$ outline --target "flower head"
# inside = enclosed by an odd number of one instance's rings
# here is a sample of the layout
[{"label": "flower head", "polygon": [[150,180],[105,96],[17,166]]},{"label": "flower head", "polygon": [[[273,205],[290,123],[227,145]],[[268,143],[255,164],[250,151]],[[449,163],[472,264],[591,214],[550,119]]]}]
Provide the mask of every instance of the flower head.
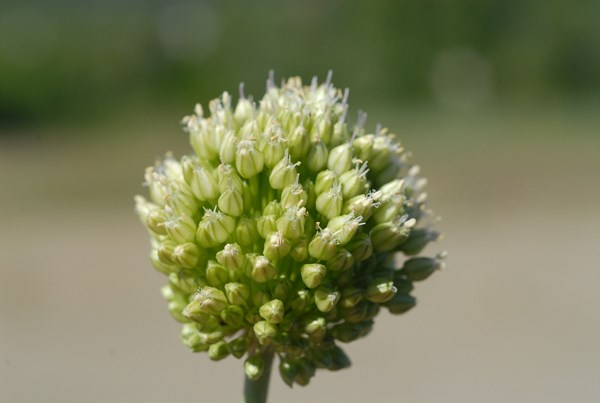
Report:
[{"label": "flower head", "polygon": [[351,364],[337,342],[351,342],[371,332],[375,317],[383,307],[393,314],[402,314],[414,306],[413,282],[423,280],[442,267],[443,253],[432,258],[417,256],[429,242],[440,237],[429,221],[432,212],[425,207],[424,181],[395,136],[379,126],[370,134],[365,127],[366,114],[362,113],[354,127],[347,122],[348,94],[333,87],[329,79],[319,86],[315,78],[307,87],[296,76],[278,88],[270,78],[264,98],[256,103],[242,94],[234,107],[228,92],[209,103],[209,117],[199,105],[183,122],[195,154],[177,160],[169,154],[162,163],[145,171],[150,200],[136,196],[136,208],[152,239],[151,261],[158,271],[169,276],[163,292],[173,317],[183,323],[182,341],[194,351],[207,353],[212,360],[246,356],[244,368],[252,380],[262,373],[263,354],[267,349],[278,354],[281,374],[286,383],[306,385],[318,367],[336,370]]}]

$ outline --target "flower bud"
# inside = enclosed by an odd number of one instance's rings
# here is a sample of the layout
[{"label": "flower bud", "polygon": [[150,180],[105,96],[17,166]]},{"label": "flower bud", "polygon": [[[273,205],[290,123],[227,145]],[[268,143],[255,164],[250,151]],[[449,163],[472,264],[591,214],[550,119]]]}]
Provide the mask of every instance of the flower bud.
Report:
[{"label": "flower bud", "polygon": [[291,249],[290,243],[283,235],[281,231],[275,231],[268,235],[264,244],[263,253],[269,260],[276,261],[288,255]]},{"label": "flower bud", "polygon": [[224,286],[226,296],[230,304],[244,306],[248,303],[250,296],[250,291],[247,285],[234,282],[228,283]]},{"label": "flower bud", "polygon": [[366,175],[368,173],[367,162],[366,162],[359,166],[358,163],[355,168],[347,171],[341,174],[339,180],[342,186],[342,193],[344,198],[348,199],[363,193],[368,189],[368,181]]},{"label": "flower bud", "polygon": [[311,144],[309,135],[304,126],[300,125],[294,129],[294,130],[288,138],[288,147],[290,155],[294,160],[300,160],[304,158],[307,154],[310,148]]},{"label": "flower bud", "polygon": [[372,151],[374,143],[374,134],[368,134],[368,135],[356,137],[352,143],[353,151],[357,158],[363,161],[367,161],[371,160]]},{"label": "flower bud", "polygon": [[168,221],[164,223],[165,228],[168,234],[175,242],[180,243],[190,242],[195,240],[196,227],[196,223],[188,216],[183,215]]},{"label": "flower bud", "polygon": [[244,356],[248,349],[248,341],[246,337],[239,337],[229,342],[228,346],[231,353],[234,357],[239,359],[243,356]]},{"label": "flower bud", "polygon": [[220,146],[219,152],[219,156],[222,163],[229,164],[233,164],[235,161],[237,148],[238,144],[238,140],[233,131],[228,131],[225,135],[223,140]]},{"label": "flower bud", "polygon": [[146,216],[145,222],[148,228],[156,234],[161,235],[166,235],[167,233],[165,224],[168,220],[164,210],[159,208],[154,208],[149,210]]},{"label": "flower bud", "polygon": [[373,252],[373,248],[370,236],[366,234],[358,234],[352,241],[348,243],[345,247],[352,255],[356,262],[361,262],[367,259],[371,256]]},{"label": "flower bud", "polygon": [[282,189],[286,187],[295,183],[297,177],[297,173],[296,168],[301,162],[292,163],[290,156],[287,149],[286,150],[284,156],[273,168],[271,173],[269,177],[269,183],[273,189]]},{"label": "flower bud", "polygon": [[251,140],[244,140],[239,142],[236,157],[236,167],[239,173],[242,177],[247,179],[252,177],[259,173],[263,170],[264,163],[262,153],[255,148],[255,141]]},{"label": "flower bud", "polygon": [[306,163],[309,170],[314,173],[318,173],[322,171],[326,168],[328,160],[329,152],[328,148],[323,141],[319,137],[319,139],[312,141],[306,160]]},{"label": "flower bud", "polygon": [[295,378],[297,373],[297,369],[293,364],[288,361],[281,359],[279,366],[279,371],[282,378],[286,384],[290,387],[292,387]]},{"label": "flower bud", "polygon": [[257,282],[262,283],[276,278],[277,274],[277,268],[264,256],[258,256],[254,261],[251,273],[252,278]]},{"label": "flower bud", "polygon": [[177,245],[178,244],[170,239],[165,239],[158,245],[157,252],[157,256],[160,261],[165,264],[170,265],[176,264],[172,259],[172,255],[174,250]]},{"label": "flower bud", "polygon": [[304,332],[313,340],[321,340],[325,335],[327,331],[327,323],[324,317],[318,317],[307,323],[304,328]]},{"label": "flower bud", "polygon": [[222,164],[217,168],[218,178],[218,189],[221,194],[231,187],[235,188],[237,190],[241,193],[243,190],[243,186],[244,182],[237,172],[231,165],[227,164]]},{"label": "flower bud", "polygon": [[268,169],[273,169],[274,166],[284,158],[286,147],[285,142],[287,141],[279,134],[271,136],[264,146],[263,150],[264,162]]},{"label": "flower bud", "polygon": [[255,381],[259,379],[264,371],[264,360],[262,355],[253,355],[246,359],[244,363],[244,370],[247,377],[251,380]]},{"label": "flower bud", "polygon": [[278,280],[277,284],[272,292],[272,296],[280,300],[286,300],[287,302],[289,295],[290,297],[291,292],[294,288],[291,282],[285,277],[281,276]]},{"label": "flower bud", "polygon": [[290,251],[290,255],[294,260],[298,262],[302,262],[306,260],[309,256],[308,251],[308,241],[304,238],[299,239],[292,247]]},{"label": "flower bud", "polygon": [[235,228],[235,220],[231,217],[220,212],[216,210],[205,210],[205,214],[199,224],[196,236],[199,244],[205,248],[211,248],[220,245],[226,241]]},{"label": "flower bud", "polygon": [[277,200],[273,200],[267,204],[263,210],[263,215],[273,215],[277,218],[278,218],[282,215],[284,210],[281,205]]},{"label": "flower bud", "polygon": [[237,305],[231,305],[221,311],[220,316],[224,323],[230,326],[235,328],[239,328],[245,325],[245,314],[244,309]]},{"label": "flower bud", "polygon": [[246,258],[238,244],[232,244],[230,243],[225,245],[224,249],[220,251],[216,254],[216,258],[219,263],[228,269],[237,272],[242,272],[243,269],[246,262]]},{"label": "flower bud", "polygon": [[326,228],[325,229],[316,234],[313,238],[309,244],[308,249],[309,254],[313,257],[322,260],[328,260],[332,258],[336,255],[337,251],[337,241],[332,231]]},{"label": "flower bud", "polygon": [[353,307],[357,305],[363,298],[363,294],[362,290],[356,287],[349,287],[342,290],[341,293],[340,307],[348,309]]},{"label": "flower bud", "polygon": [[369,333],[372,328],[373,322],[372,320],[368,320],[363,322],[357,323],[352,323],[344,322],[333,327],[331,331],[332,335],[337,339],[343,342],[347,343],[355,340],[364,336]]},{"label": "flower bud", "polygon": [[333,126],[330,119],[327,114],[322,114],[317,118],[312,127],[311,132],[312,137],[314,138],[316,137],[322,139],[323,143],[329,144],[331,141],[333,133]]},{"label": "flower bud", "polygon": [[264,304],[259,308],[259,312],[260,316],[268,322],[272,324],[276,324],[280,323],[283,319],[284,315],[284,306],[282,301],[278,299],[274,299]]},{"label": "flower bud", "polygon": [[217,183],[214,177],[208,170],[201,166],[194,169],[190,186],[193,193],[196,198],[201,201],[212,201],[216,200],[219,194]]},{"label": "flower bud", "polygon": [[317,176],[314,189],[317,196],[321,195],[323,193],[332,189],[334,185],[338,180],[338,175],[334,171],[328,170],[319,172]]},{"label": "flower bud", "polygon": [[418,255],[425,247],[429,242],[437,240],[440,236],[439,232],[426,228],[415,228],[411,230],[411,231],[407,240],[398,247],[398,250],[402,251],[405,255],[410,256]]},{"label": "flower bud", "polygon": [[287,186],[283,189],[281,197],[281,204],[283,208],[290,208],[296,206],[306,206],[308,199],[308,194],[300,184],[296,182],[296,183]]},{"label": "flower bud", "polygon": [[244,208],[243,194],[232,186],[231,186],[222,193],[219,198],[217,204],[220,210],[225,213],[233,217],[237,217],[242,215]]},{"label": "flower bud", "polygon": [[[150,256],[150,260],[154,268],[158,271],[164,274],[168,274],[174,272],[178,272],[179,268],[173,262],[169,262],[165,263],[159,257],[158,252],[158,248],[151,250]],[[170,253],[168,258],[170,261]]]},{"label": "flower bud", "polygon": [[338,248],[338,251],[335,256],[327,261],[327,268],[332,271],[337,272],[345,271],[349,269],[353,266],[354,262],[354,258],[350,252],[343,248]]},{"label": "flower bud", "polygon": [[208,355],[210,359],[214,361],[218,361],[224,359],[230,354],[227,343],[223,341],[220,341],[216,343],[211,345],[208,350]]},{"label": "flower bud", "polygon": [[370,282],[365,292],[365,298],[370,301],[376,303],[383,303],[388,301],[393,298],[397,291],[396,287],[394,285],[393,281],[392,281],[385,278],[381,279],[375,279]]},{"label": "flower bud", "polygon": [[406,261],[402,267],[402,271],[407,277],[411,281],[421,281],[426,279],[437,270],[443,268],[443,262],[436,258],[422,257],[415,257],[417,258],[412,258]]},{"label": "flower bud", "polygon": [[299,290],[296,297],[291,301],[290,306],[296,314],[302,314],[307,310],[311,303],[311,298],[312,296],[310,292],[306,290]]},{"label": "flower bud", "polygon": [[407,216],[396,216],[391,222],[379,224],[374,227],[371,233],[371,237],[375,250],[379,252],[385,252],[390,251],[407,239],[411,229],[415,223],[414,219],[407,220]]},{"label": "flower bud", "polygon": [[379,207],[380,203],[379,204],[378,200],[381,196],[381,192],[370,192],[365,195],[359,195],[354,197],[350,199],[345,202],[343,207],[342,212],[347,214],[350,213],[354,213],[355,216],[362,216],[365,222],[372,216],[373,207]]},{"label": "flower bud", "polygon": [[385,303],[385,307],[387,307],[390,313],[398,315],[406,312],[412,308],[416,305],[416,299],[412,296],[408,294],[403,294],[397,293],[392,299]]},{"label": "flower bud", "polygon": [[251,246],[258,239],[259,235],[257,228],[256,220],[247,217],[243,217],[238,220],[237,226],[235,230],[235,236],[239,244],[245,247]]},{"label": "flower bud", "polygon": [[221,311],[227,307],[228,303],[226,296],[222,291],[212,287],[204,287],[195,294],[193,299],[184,310],[184,314],[187,318],[191,314],[202,312],[203,313],[215,315],[219,315]]},{"label": "flower bud", "polygon": [[261,345],[268,345],[277,334],[277,329],[274,325],[270,323],[265,320],[254,323],[253,329],[257,339]]},{"label": "flower bud", "polygon": [[171,260],[175,263],[179,265],[184,268],[189,269],[196,267],[200,256],[198,248],[195,243],[188,242],[183,244],[177,245],[173,250],[171,256]]},{"label": "flower bud", "polygon": [[318,310],[322,312],[329,312],[334,309],[339,301],[341,296],[340,292],[331,290],[327,288],[321,287],[316,290],[314,296],[316,305]]},{"label": "flower bud", "polygon": [[348,243],[353,238],[362,222],[362,216],[355,217],[353,213],[346,215],[338,216],[331,219],[326,227],[336,234],[338,240],[340,245],[344,245]]},{"label": "flower bud", "polygon": [[191,294],[195,293],[202,284],[198,277],[192,274],[183,272],[179,271],[181,272],[175,273],[169,273],[169,280],[173,287],[175,287],[183,293],[187,294]]},{"label": "flower bud", "polygon": [[350,144],[344,143],[332,149],[329,154],[328,161],[328,169],[334,171],[337,175],[341,175],[345,172],[351,169],[352,163],[352,150]]},{"label": "flower bud", "polygon": [[341,214],[342,207],[343,203],[343,199],[341,190],[341,186],[339,183],[335,183],[329,191],[319,194],[316,200],[316,207],[317,211],[328,219],[331,219]]},{"label": "flower bud", "polygon": [[229,270],[222,265],[221,265],[211,260],[208,263],[206,270],[206,278],[209,285],[213,287],[217,287],[221,288],[224,284],[230,282]]},{"label": "flower bud", "polygon": [[185,323],[182,328],[181,336],[181,340],[183,344],[195,352],[200,352],[207,351],[210,347],[207,345],[202,343],[198,330],[195,324],[191,323]]},{"label": "flower bud", "polygon": [[302,279],[305,285],[309,288],[314,288],[320,285],[326,275],[327,269],[323,264],[306,264],[301,267],[301,273]]},{"label": "flower bud", "polygon": [[182,183],[173,184],[169,188],[165,199],[166,205],[165,209],[169,208],[173,212],[175,216],[183,216],[183,215],[194,218],[196,217],[198,210],[198,202],[191,189],[186,185]]},{"label": "flower bud", "polygon": [[276,215],[264,215],[258,218],[257,225],[257,229],[258,233],[262,238],[267,239],[269,235],[277,230],[276,219]]},{"label": "flower bud", "polygon": [[291,207],[285,211],[281,217],[276,222],[277,229],[287,238],[293,241],[300,238],[304,234],[305,217],[307,213],[305,208]]}]

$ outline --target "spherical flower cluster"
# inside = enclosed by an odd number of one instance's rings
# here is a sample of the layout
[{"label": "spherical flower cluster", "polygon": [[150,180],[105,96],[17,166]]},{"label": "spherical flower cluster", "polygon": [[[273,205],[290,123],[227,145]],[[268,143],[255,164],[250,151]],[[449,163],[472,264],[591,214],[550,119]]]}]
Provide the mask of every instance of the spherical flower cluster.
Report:
[{"label": "spherical flower cluster", "polygon": [[250,380],[261,377],[266,351],[278,355],[280,372],[286,384],[307,384],[317,368],[336,370],[351,364],[338,342],[351,342],[369,333],[381,308],[398,315],[414,307],[413,282],[423,280],[441,266],[441,257],[416,257],[429,242],[439,237],[433,229],[422,189],[425,182],[394,135],[379,127],[371,134],[364,129],[366,115],[362,114],[352,128],[346,121],[348,92],[335,89],[328,80],[320,86],[314,78],[310,86],[303,86],[299,78],[292,78],[278,88],[270,77],[264,98],[257,104],[244,96],[242,86],[235,108],[228,92],[209,103],[210,116],[206,117],[200,104],[183,121],[195,154],[176,160],[169,154],[160,164],[147,168],[145,178],[151,200],[136,196],[136,210],[151,234],[153,266],[169,278],[162,292],[175,319],[183,323],[182,342],[195,352],[208,352],[210,359],[219,360],[231,355],[245,358],[244,368]]}]

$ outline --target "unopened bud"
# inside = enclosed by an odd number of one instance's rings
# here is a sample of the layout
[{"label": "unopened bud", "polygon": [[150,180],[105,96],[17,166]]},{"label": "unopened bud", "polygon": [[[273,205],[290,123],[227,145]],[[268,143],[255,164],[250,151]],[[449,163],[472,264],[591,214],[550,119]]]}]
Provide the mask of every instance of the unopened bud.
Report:
[{"label": "unopened bud", "polygon": [[277,329],[274,325],[270,323],[265,320],[254,323],[253,329],[257,339],[261,345],[269,344],[272,340],[277,334]]},{"label": "unopened bud", "polygon": [[264,256],[258,256],[254,261],[251,273],[252,278],[257,282],[262,283],[276,278],[277,274],[277,268]]},{"label": "unopened bud", "polygon": [[177,264],[184,268],[189,269],[194,268],[197,264],[199,260],[199,250],[195,243],[188,242],[183,244],[177,245],[173,250],[171,255],[171,259]]},{"label": "unopened bud", "polygon": [[352,150],[350,144],[344,143],[332,149],[329,154],[328,161],[328,169],[334,171],[337,175],[341,175],[345,172],[351,169],[352,163]]},{"label": "unopened bud", "polygon": [[206,270],[206,277],[207,281],[210,286],[217,287],[221,288],[224,284],[230,282],[229,270],[222,265],[210,260],[208,263]]},{"label": "unopened bud", "polygon": [[301,276],[304,283],[308,288],[315,288],[320,285],[326,275],[327,269],[323,264],[306,264],[301,267]]},{"label": "unopened bud", "polygon": [[226,241],[235,228],[235,220],[231,217],[215,210],[206,210],[204,215],[198,226],[197,239],[200,245],[205,248],[211,248],[220,245]]},{"label": "unopened bud", "polygon": [[233,283],[227,283],[224,287],[226,296],[230,304],[243,306],[247,304],[249,300],[250,296],[250,291],[247,285],[239,283],[231,282]]},{"label": "unopened bud", "polygon": [[335,256],[327,261],[327,269],[336,272],[345,271],[351,268],[354,263],[354,258],[350,252],[343,248],[338,248],[338,251]]},{"label": "unopened bud", "polygon": [[365,292],[365,298],[370,301],[376,303],[383,303],[388,301],[393,298],[397,291],[396,287],[394,285],[393,281],[386,279],[375,279],[370,282]]},{"label": "unopened bud", "polygon": [[291,249],[291,245],[289,241],[284,237],[281,231],[276,231],[268,235],[266,240],[264,244],[263,253],[269,260],[276,261],[288,255]]},{"label": "unopened bud", "polygon": [[284,314],[284,306],[282,301],[278,299],[274,299],[264,304],[259,308],[259,312],[260,316],[268,322],[274,324],[278,324],[283,320]]},{"label": "unopened bud", "polygon": [[289,155],[287,149],[286,149],[284,157],[274,166],[269,177],[269,183],[273,189],[282,189],[286,187],[295,183],[297,175],[296,167],[301,163],[292,163]]},{"label": "unopened bud", "polygon": [[238,244],[226,244],[223,250],[219,251],[216,255],[216,258],[218,262],[227,268],[235,272],[242,272],[243,269],[246,262],[246,258]]},{"label": "unopened bud", "polygon": [[164,225],[166,230],[169,235],[175,242],[180,243],[191,242],[195,240],[196,227],[196,223],[189,216],[183,215],[168,221]]},{"label": "unopened bud", "polygon": [[318,310],[322,312],[329,312],[335,308],[340,299],[341,294],[337,291],[322,287],[317,289],[314,294],[315,302]]},{"label": "unopened bud", "polygon": [[327,191],[331,190],[334,184],[338,181],[339,177],[334,171],[330,170],[326,170],[324,171],[320,171],[317,176],[314,188],[315,192],[317,196]]},{"label": "unopened bud", "polygon": [[244,363],[244,370],[247,377],[251,380],[255,381],[259,379],[264,371],[264,360],[262,355],[253,355],[246,359]]},{"label": "unopened bud", "polygon": [[341,190],[341,186],[339,183],[335,183],[329,191],[319,194],[316,200],[316,207],[317,211],[328,219],[331,219],[341,214],[343,203],[343,199]]},{"label": "unopened bud", "polygon": [[325,229],[316,234],[313,238],[309,244],[308,249],[309,254],[313,257],[322,260],[327,260],[331,259],[336,255],[337,249],[337,241],[334,235],[331,230],[325,228]]},{"label": "unopened bud", "polygon": [[255,141],[249,140],[244,140],[239,142],[236,157],[236,167],[241,176],[247,179],[252,177],[259,173],[263,170],[264,164],[262,153],[255,148]]},{"label": "unopened bud", "polygon": [[227,343],[223,341],[220,341],[216,343],[211,345],[208,350],[208,355],[210,359],[214,361],[218,361],[224,359],[230,354]]},{"label": "unopened bud", "polygon": [[414,281],[421,281],[426,279],[437,270],[442,268],[443,264],[440,260],[436,258],[422,257],[417,257],[409,259],[405,262],[402,268],[402,272],[406,275],[409,280]]}]

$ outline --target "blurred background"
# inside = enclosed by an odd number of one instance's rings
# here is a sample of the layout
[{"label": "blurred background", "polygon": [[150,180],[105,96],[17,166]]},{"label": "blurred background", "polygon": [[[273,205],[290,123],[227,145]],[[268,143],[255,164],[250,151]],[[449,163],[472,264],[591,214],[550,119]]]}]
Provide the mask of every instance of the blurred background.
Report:
[{"label": "blurred background", "polygon": [[240,401],[242,364],[231,357],[217,364],[189,352],[178,341],[179,325],[170,318],[159,290],[165,279],[148,263],[149,238],[133,212],[133,195],[142,192],[143,169],[170,149],[178,156],[191,152],[179,123],[197,101],[205,105],[225,89],[237,97],[238,82],[245,81],[246,93],[261,98],[268,71],[273,68],[278,79],[300,74],[307,83],[314,74],[323,79],[331,68],[337,87],[349,87],[352,116],[361,108],[369,113],[368,129],[380,122],[397,133],[429,180],[430,205],[443,219],[439,225],[446,238],[427,251],[449,250],[447,268],[416,287],[417,308],[400,317],[381,314],[371,335],[346,347],[354,366],[339,373],[318,373],[308,387],[289,390],[276,375],[271,382],[271,401],[360,402],[593,402],[600,400],[600,324],[598,232],[600,213],[600,1],[584,0],[568,5],[559,0],[351,1],[144,1],[4,0],[0,6],[0,363],[0,402],[87,402]]}]

